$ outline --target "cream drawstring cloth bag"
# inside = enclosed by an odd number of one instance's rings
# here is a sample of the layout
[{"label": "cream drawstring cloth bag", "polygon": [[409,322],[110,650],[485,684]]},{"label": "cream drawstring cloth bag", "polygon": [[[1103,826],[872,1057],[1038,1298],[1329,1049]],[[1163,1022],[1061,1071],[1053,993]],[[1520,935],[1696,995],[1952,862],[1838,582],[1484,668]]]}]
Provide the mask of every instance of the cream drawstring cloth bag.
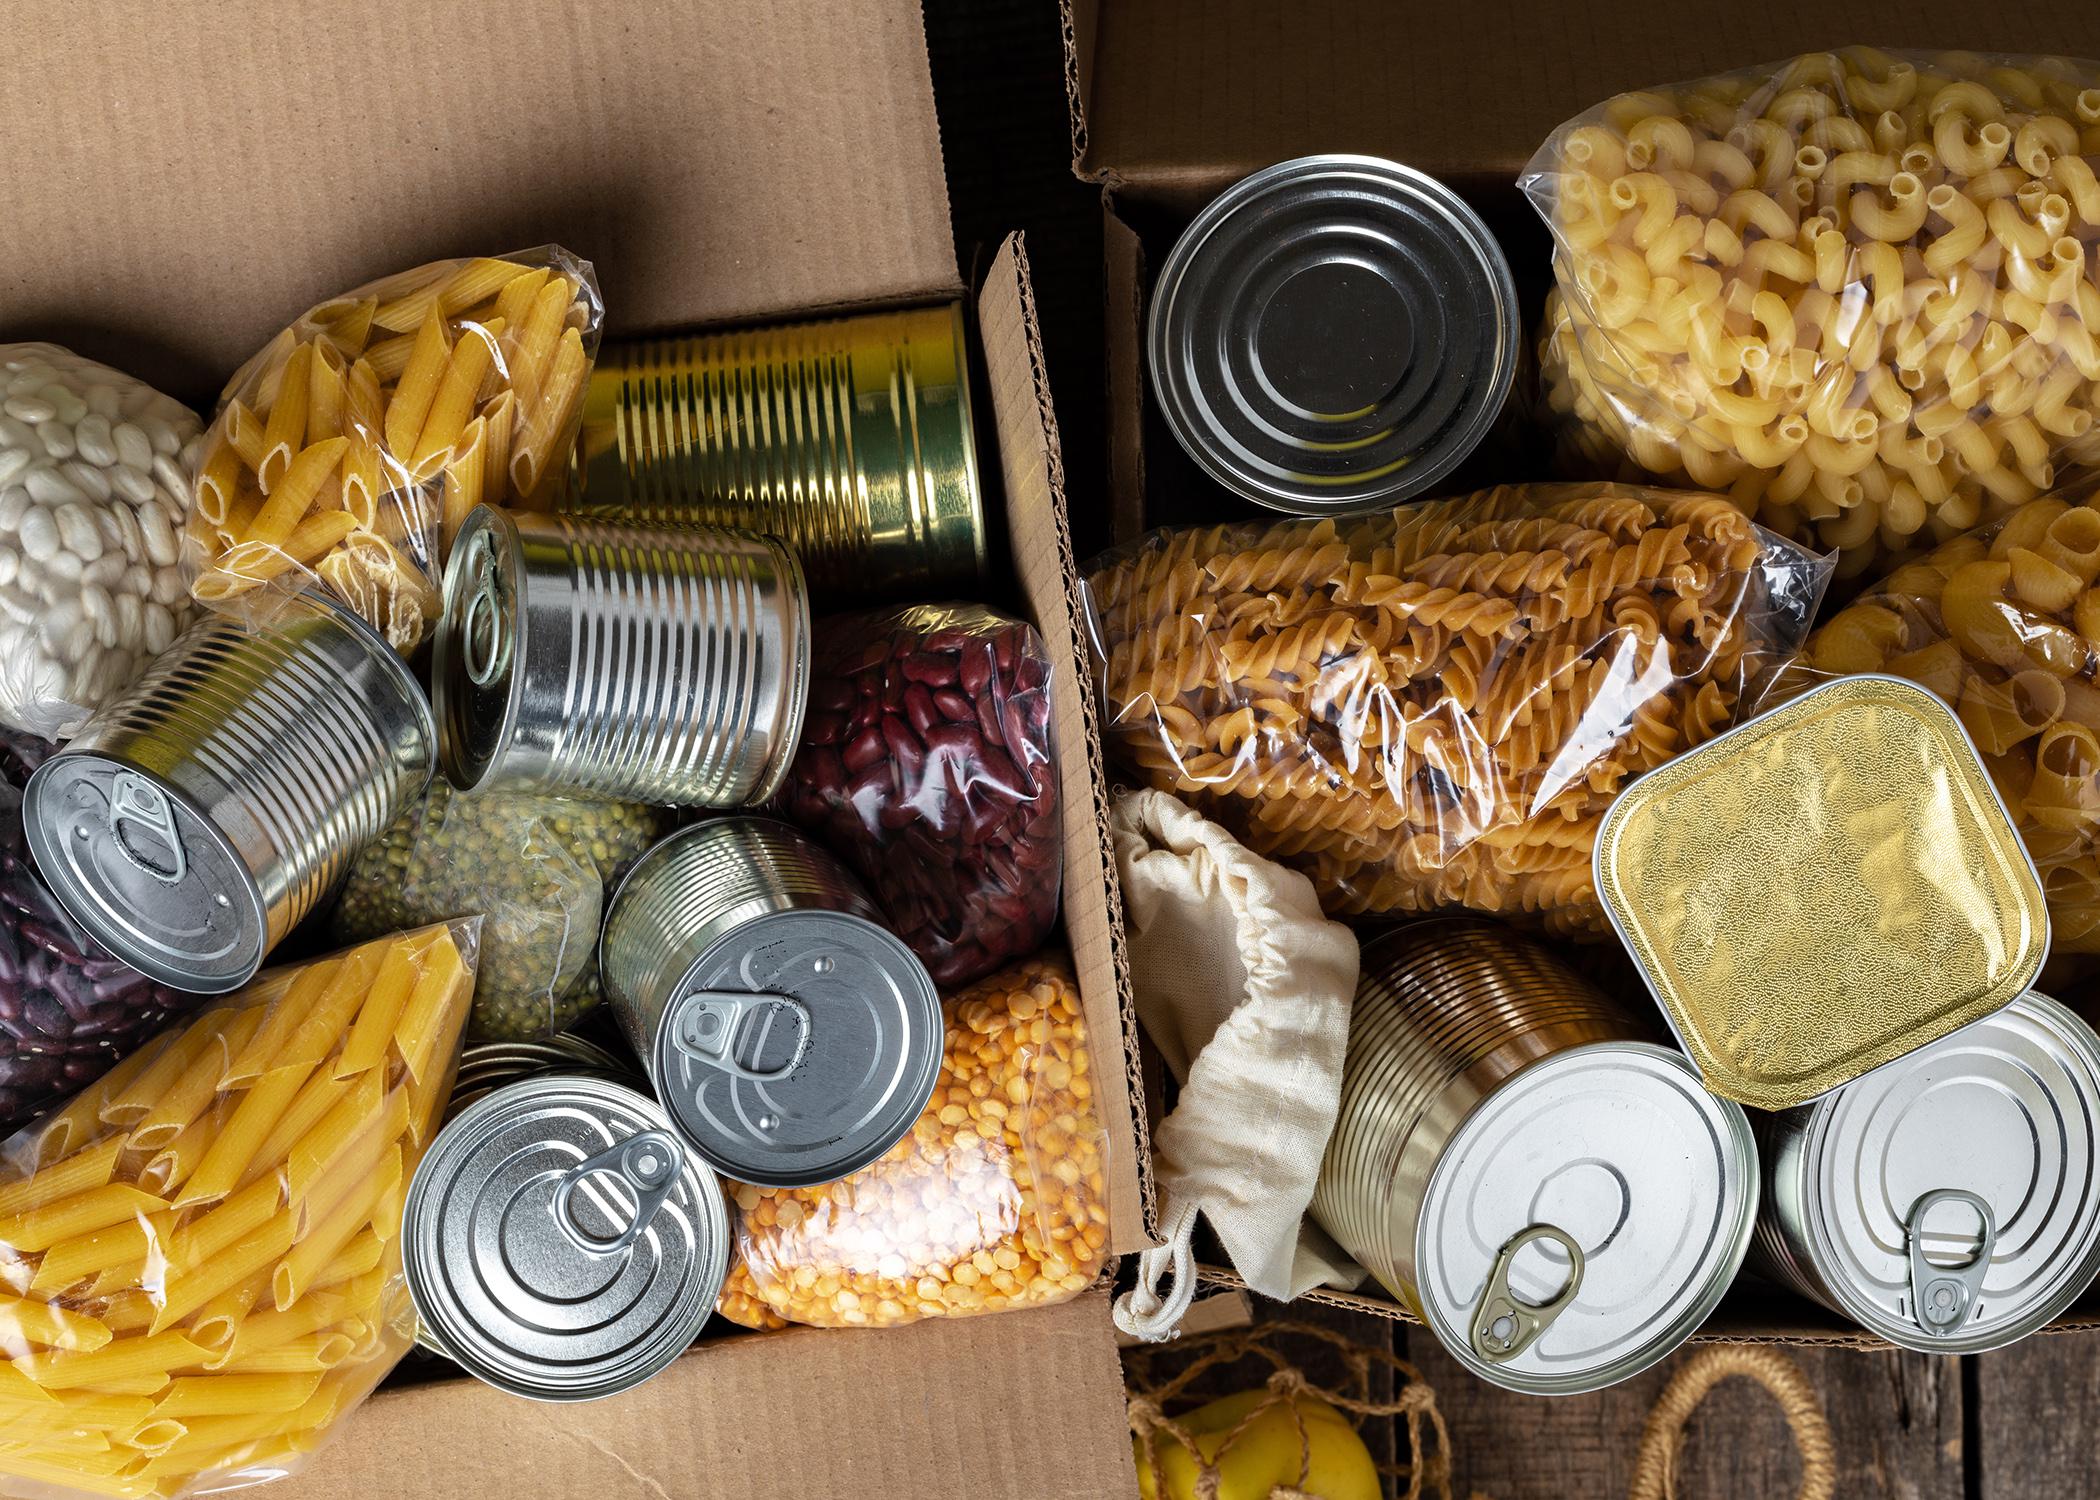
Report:
[{"label": "cream drawstring cloth bag", "polygon": [[1247,851],[1226,832],[1168,794],[1143,789],[1118,799],[1111,820],[1124,899],[1133,987],[1139,1018],[1181,1086],[1176,1107],[1152,1136],[1165,1244],[1139,1256],[1138,1283],[1113,1309],[1117,1326],[1133,1337],[1155,1341],[1172,1336],[1197,1290],[1191,1241],[1199,1214],[1209,1220],[1236,1269],[1255,1292],[1285,1301],[1317,1286],[1354,1287],[1366,1274],[1304,1217],[1336,1118],[1350,1013],[1359,970],[1359,945],[1349,929],[1324,917],[1309,880]]}]

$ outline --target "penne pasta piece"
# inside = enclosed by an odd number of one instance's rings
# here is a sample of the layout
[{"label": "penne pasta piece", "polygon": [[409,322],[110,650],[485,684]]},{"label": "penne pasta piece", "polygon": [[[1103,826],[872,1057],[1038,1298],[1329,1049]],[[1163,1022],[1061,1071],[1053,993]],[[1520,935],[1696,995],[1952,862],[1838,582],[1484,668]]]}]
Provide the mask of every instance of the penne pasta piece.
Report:
[{"label": "penne pasta piece", "polygon": [[246,530],[243,540],[265,543],[280,544],[290,537],[328,481],[335,473],[350,445],[347,439],[336,437],[321,440],[297,452]]},{"label": "penne pasta piece", "polygon": [[421,1078],[428,1071],[441,1066],[440,1049],[457,1031],[451,1024],[462,1002],[470,998],[471,978],[448,931],[434,941],[425,955],[422,971],[404,1009],[396,1031],[396,1046],[412,1077]]},{"label": "penne pasta piece", "polygon": [[267,1271],[252,1276],[235,1286],[219,1293],[202,1305],[190,1323],[190,1337],[199,1345],[214,1351],[214,1358],[207,1362],[207,1369],[223,1368],[242,1327],[257,1302],[268,1294],[268,1275]]},{"label": "penne pasta piece", "polygon": [[192,1030],[204,1029],[211,1037],[183,1077],[167,1091],[134,1128],[130,1139],[133,1149],[152,1151],[166,1148],[209,1106],[222,1085],[226,1071],[264,1021],[265,1007],[220,1005],[205,1013],[192,1026]]},{"label": "penne pasta piece", "polygon": [[371,985],[381,956],[369,943],[340,956],[308,967],[322,971],[326,979],[298,1024],[270,1062],[270,1069],[315,1068],[337,1047]]},{"label": "penne pasta piece", "polygon": [[[150,1066],[109,1099],[98,1112],[104,1123],[121,1127],[133,1127],[147,1117],[162,1098],[197,1063],[216,1033],[211,1029],[193,1025],[171,1040],[159,1053]],[[4,1201],[4,1192],[0,1192],[0,1201]]]},{"label": "penne pasta piece", "polygon": [[131,1054],[103,1076],[101,1080],[78,1093],[43,1125],[36,1136],[30,1163],[39,1169],[90,1144],[107,1133],[99,1112],[157,1059],[161,1051],[175,1039],[164,1034]]},{"label": "penne pasta piece", "polygon": [[452,351],[445,325],[433,302],[425,316],[388,404],[384,433],[386,449],[396,458],[405,462],[413,452],[450,361]]},{"label": "penne pasta piece", "polygon": [[444,316],[453,317],[498,295],[522,276],[529,274],[528,268],[517,263],[497,258],[482,257],[467,261],[444,283],[439,294],[439,308]]},{"label": "penne pasta piece", "polygon": [[220,1374],[178,1377],[153,1407],[153,1416],[182,1418],[230,1415],[256,1415],[296,1411],[316,1393],[322,1376],[315,1374]]},{"label": "penne pasta piece", "polygon": [[436,472],[458,442],[472,416],[483,383],[496,362],[497,342],[504,326],[499,318],[486,326],[473,325],[461,331],[407,462],[410,473],[420,480]]},{"label": "penne pasta piece", "polygon": [[511,462],[512,486],[521,497],[530,497],[536,492],[558,445],[563,441],[580,406],[589,364],[578,330],[565,331],[538,397],[538,408],[517,439]]},{"label": "penne pasta piece", "polygon": [[199,518],[214,525],[225,521],[241,486],[243,472],[241,455],[223,436],[214,440],[196,479],[194,505]]},{"label": "penne pasta piece", "polygon": [[26,1346],[35,1345],[46,1349],[91,1352],[111,1343],[112,1331],[97,1319],[44,1300],[0,1297],[0,1352],[11,1358],[28,1352]]},{"label": "penne pasta piece", "polygon": [[349,1090],[345,1081],[336,1079],[326,1068],[314,1071],[257,1150],[243,1184],[254,1181],[264,1171],[282,1168],[295,1145],[325,1117],[340,1105]]},{"label": "penne pasta piece", "polygon": [[113,1469],[107,1473],[87,1469],[63,1455],[43,1456],[31,1452],[0,1454],[0,1473],[90,1494],[120,1497],[144,1497],[156,1494],[157,1487],[151,1478],[119,1475]]},{"label": "penne pasta piece", "polygon": [[173,1231],[174,1214],[164,1213],[139,1217],[60,1242],[46,1251],[28,1287],[31,1292],[54,1294],[115,1267],[143,1266],[156,1247],[165,1247]]},{"label": "penne pasta piece", "polygon": [[75,1428],[114,1429],[129,1429],[150,1415],[154,1403],[150,1397],[99,1393],[74,1392],[64,1398],[63,1414],[66,1422]]},{"label": "penne pasta piece", "polygon": [[333,959],[305,966],[294,973],[278,997],[265,1007],[265,1019],[235,1054],[225,1070],[221,1087],[232,1088],[252,1083],[267,1072],[333,977]]},{"label": "penne pasta piece", "polygon": [[127,1143],[123,1135],[112,1135],[40,1170],[24,1180],[0,1188],[0,1216],[18,1214],[107,1184]]},{"label": "penne pasta piece", "polygon": [[302,342],[293,347],[265,416],[262,458],[255,468],[263,494],[271,494],[275,481],[285,474],[305,442],[313,346]]},{"label": "penne pasta piece", "polygon": [[252,474],[259,470],[265,451],[265,423],[254,411],[237,398],[229,401],[220,418],[224,441],[230,445],[247,471]]},{"label": "penne pasta piece", "polygon": [[138,1182],[145,1190],[170,1198],[188,1179],[229,1117],[237,1101],[232,1096],[220,1095],[170,1143],[153,1154],[139,1171]]},{"label": "penne pasta piece", "polygon": [[331,1370],[342,1364],[354,1349],[356,1341],[347,1333],[335,1329],[302,1335],[271,1348],[265,1349],[221,1367],[228,1373],[271,1373]]},{"label": "penne pasta piece", "polygon": [[509,459],[518,418],[515,392],[506,389],[499,392],[481,413],[486,426],[485,452],[483,466],[482,498],[490,503],[500,503],[508,494]]},{"label": "penne pasta piece", "polygon": [[45,1250],[58,1242],[121,1223],[131,1217],[161,1212],[171,1206],[163,1200],[125,1184],[108,1184],[12,1215],[0,1216],[0,1240],[22,1254]]},{"label": "penne pasta piece", "polygon": [[330,342],[322,341],[314,344],[309,374],[310,381],[306,424],[307,442],[312,442],[342,435],[345,405],[345,376],[346,362],[341,351]]},{"label": "penne pasta piece", "polygon": [[230,1350],[233,1360],[245,1359],[304,1336],[326,1330],[376,1306],[384,1291],[384,1277],[373,1272],[331,1290],[312,1289],[289,1310],[256,1312],[241,1323]]},{"label": "penne pasta piece", "polygon": [[272,1071],[251,1085],[193,1173],[176,1195],[176,1206],[184,1208],[222,1198],[234,1192],[247,1174],[247,1169],[262,1141],[268,1136],[304,1084],[310,1070],[292,1067]]},{"label": "penne pasta piece", "polygon": [[361,357],[361,361],[368,364],[383,384],[398,381],[407,366],[416,342],[416,334],[411,332],[370,344]]},{"label": "penne pasta piece", "polygon": [[207,602],[236,597],[303,566],[310,566],[337,546],[356,529],[355,518],[345,511],[331,510],[307,516],[281,545],[248,540],[234,545],[214,560],[212,571],[199,578],[192,591],[194,597]]},{"label": "penne pasta piece", "polygon": [[336,1287],[346,1282],[352,1281],[379,1267],[386,1257],[388,1242],[372,1229],[368,1227],[357,1234],[332,1262],[318,1273],[313,1284],[313,1292]]},{"label": "penne pasta piece", "polygon": [[171,1264],[187,1266],[200,1265],[261,1228],[284,1206],[282,1183],[273,1177],[254,1182],[181,1228],[170,1239],[167,1257]]},{"label": "penne pasta piece", "polygon": [[[338,1091],[331,1108],[289,1147],[285,1165],[288,1199],[294,1204],[302,1203],[337,1162],[349,1156],[361,1137],[385,1128],[388,1094],[381,1070],[367,1070],[354,1081],[330,1079],[332,1087]],[[405,1097],[405,1089],[394,1089],[392,1094]],[[398,1126],[390,1134],[400,1134]],[[376,1161],[377,1149],[370,1154]]]},{"label": "penne pasta piece", "polygon": [[488,448],[489,423],[485,417],[476,417],[466,428],[444,466],[442,486],[441,531],[441,556],[448,555],[453,540],[466,517],[481,501]]},{"label": "penne pasta piece", "polygon": [[572,288],[564,278],[550,278],[538,291],[522,324],[515,325],[517,336],[507,342],[505,351],[519,411],[528,414],[538,409],[540,391],[564,333],[565,316],[572,297]]},{"label": "penne pasta piece", "polygon": [[12,1361],[16,1369],[50,1391],[90,1387],[108,1389],[135,1381],[158,1378],[163,1385],[173,1371],[199,1368],[208,1353],[179,1332],[163,1332],[140,1337],[117,1338],[97,1351],[86,1353],[63,1352],[21,1357]]},{"label": "penne pasta piece", "polygon": [[360,359],[347,371],[345,397],[345,432],[352,444],[341,469],[344,507],[366,531],[373,528],[383,487],[379,445],[384,432],[384,402],[378,374],[367,360]]},{"label": "penne pasta piece", "polygon": [[214,1298],[282,1259],[297,1237],[291,1214],[279,1213],[262,1228],[229,1245],[224,1251],[202,1262],[171,1263],[163,1304],[153,1324],[156,1333],[180,1324]]},{"label": "penne pasta piece", "polygon": [[[309,1290],[316,1277],[372,1218],[374,1210],[402,1181],[402,1150],[397,1142],[387,1150],[376,1170],[362,1179],[353,1190],[308,1229],[307,1234],[284,1253],[271,1278],[274,1306],[280,1311],[288,1310]],[[288,1216],[279,1221],[289,1231],[292,1219]]]},{"label": "penne pasta piece", "polygon": [[346,305],[327,323],[327,337],[346,360],[355,360],[370,340],[379,299],[368,295]]},{"label": "penne pasta piece", "polygon": [[101,1300],[97,1306],[97,1317],[115,1334],[142,1333],[149,1329],[158,1308],[151,1295],[142,1289],[130,1289]]},{"label": "penne pasta piece", "polygon": [[533,305],[536,298],[553,273],[547,268],[542,267],[516,274],[507,281],[496,296],[495,311],[511,328],[519,327]]},{"label": "penne pasta piece", "polygon": [[378,1066],[386,1059],[389,1044],[414,987],[417,955],[408,939],[380,940],[383,950],[380,965],[337,1060],[334,1073],[340,1079]]}]

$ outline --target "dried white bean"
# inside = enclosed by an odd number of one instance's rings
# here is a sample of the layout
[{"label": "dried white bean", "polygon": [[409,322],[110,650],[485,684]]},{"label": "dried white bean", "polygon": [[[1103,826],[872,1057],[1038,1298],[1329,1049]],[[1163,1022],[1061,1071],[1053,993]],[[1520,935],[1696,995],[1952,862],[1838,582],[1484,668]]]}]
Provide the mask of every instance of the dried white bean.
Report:
[{"label": "dried white bean", "polygon": [[148,506],[154,503],[155,488],[149,476],[141,470],[127,465],[120,465],[107,471],[115,490],[136,506]]},{"label": "dried white bean", "polygon": [[7,414],[32,425],[44,423],[56,416],[56,408],[39,396],[25,394],[10,397],[0,406]]},{"label": "dried white bean", "polygon": [[125,593],[117,596],[114,602],[115,616],[118,639],[123,642],[136,643],[142,638],[145,606],[137,594]]},{"label": "dried white bean", "polygon": [[141,560],[145,555],[143,532],[136,513],[127,505],[113,505],[103,512],[106,533],[113,532],[114,536],[109,538],[132,560]]},{"label": "dried white bean", "polygon": [[0,547],[0,586],[11,584],[17,575],[20,564],[19,554],[10,549]]},{"label": "dried white bean", "polygon": [[172,613],[163,603],[149,602],[143,608],[142,637],[148,652],[157,655],[166,649],[174,638],[176,631],[175,619]]},{"label": "dried white bean", "polygon": [[180,452],[185,436],[176,432],[164,416],[148,412],[142,414],[137,423],[147,435],[155,453],[160,456],[173,457]]},{"label": "dried white bean", "polygon": [[71,459],[77,451],[73,430],[61,421],[53,420],[40,425],[38,435],[44,450],[55,460]]},{"label": "dried white bean", "polygon": [[[155,574],[142,563],[130,563],[112,574],[110,581],[112,585],[133,596],[141,598],[147,597],[153,584]],[[122,561],[120,555],[112,554],[105,562],[113,560]]]},{"label": "dried white bean", "polygon": [[77,660],[86,652],[95,640],[95,627],[83,617],[63,639],[55,654],[63,661]]},{"label": "dried white bean", "polygon": [[89,389],[86,398],[91,412],[109,422],[115,421],[121,413],[121,398],[116,388],[106,383],[98,383]]},{"label": "dried white bean", "polygon": [[110,481],[103,470],[76,457],[62,466],[62,470],[73,483],[97,502],[107,502],[113,493]]},{"label": "dried white bean", "polygon": [[79,581],[84,571],[84,565],[79,557],[61,548],[53,553],[43,564],[45,571],[52,577],[71,582]]},{"label": "dried white bean", "polygon": [[102,557],[104,545],[91,513],[83,504],[73,503],[58,507],[55,514],[61,538],[65,546],[85,564]]},{"label": "dried white bean", "polygon": [[41,602],[33,594],[15,587],[0,586],[0,611],[16,624],[23,625],[32,624],[41,612]]},{"label": "dried white bean", "polygon": [[31,459],[30,453],[24,448],[0,448],[0,486],[6,486],[27,467]]},{"label": "dried white bean", "polygon": [[[81,576],[83,582],[100,585],[106,588],[114,588],[123,584],[134,567],[120,551],[111,551],[82,569]],[[133,591],[143,592],[142,588]]]},{"label": "dried white bean", "polygon": [[36,429],[9,416],[0,415],[0,445],[13,449],[30,449],[38,443]]},{"label": "dried white bean", "polygon": [[153,454],[152,445],[145,432],[134,423],[126,421],[117,424],[111,431],[119,461],[134,469],[144,471],[151,469]]},{"label": "dried white bean", "polygon": [[63,474],[52,468],[32,468],[25,477],[24,483],[31,497],[41,505],[52,506],[82,502],[86,497]]},{"label": "dried white bean", "polygon": [[164,568],[174,566],[179,556],[179,546],[173,526],[165,513],[157,507],[148,507],[137,512],[137,521],[144,543],[146,556],[153,564]]},{"label": "dried white bean", "polygon": [[49,372],[38,367],[27,367],[11,377],[7,384],[6,394],[10,397],[19,396],[36,396],[49,378]]},{"label": "dried white bean", "polygon": [[172,607],[182,604],[187,598],[187,587],[179,569],[164,568],[155,572],[147,596],[159,603]]},{"label": "dried white bean", "polygon": [[59,551],[60,539],[57,525],[49,511],[38,508],[28,510],[21,516],[16,529],[21,548],[29,557],[42,561],[48,560]]},{"label": "dried white bean", "polygon": [[0,532],[13,533],[32,503],[26,488],[18,484],[0,488]]},{"label": "dried white bean", "polygon": [[116,461],[111,427],[107,417],[92,411],[75,427],[74,438],[80,456],[98,467],[108,467]]},{"label": "dried white bean", "polygon": [[188,481],[181,467],[170,457],[157,453],[150,468],[153,476],[160,486],[172,495],[181,496],[188,494]]},{"label": "dried white bean", "polygon": [[65,641],[78,628],[87,623],[82,606],[78,599],[55,602],[43,610],[36,624],[46,645],[55,649],[58,643]]}]

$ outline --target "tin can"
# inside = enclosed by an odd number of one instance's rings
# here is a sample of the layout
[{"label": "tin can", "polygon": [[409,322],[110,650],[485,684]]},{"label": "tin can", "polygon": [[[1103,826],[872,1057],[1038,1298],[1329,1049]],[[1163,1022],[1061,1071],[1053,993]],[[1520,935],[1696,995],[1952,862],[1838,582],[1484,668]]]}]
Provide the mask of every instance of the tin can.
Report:
[{"label": "tin can", "polygon": [[540,1040],[495,1040],[469,1043],[463,1050],[447,1108],[448,1120],[497,1089],[521,1079],[555,1073],[573,1077],[596,1077],[621,1082],[642,1091],[647,1084],[629,1064],[605,1049],[571,1032]]},{"label": "tin can", "polygon": [[1863,674],[1831,681],[1738,726],[1638,779],[1608,809],[1595,844],[1595,882],[1602,904],[1709,1089],[1753,1107],[1776,1111],[1805,1103],[2011,1002],[2035,980],[2048,950],[2049,917],[2041,881],[1990,776],[1957,716],[1932,691],[1896,677]]},{"label": "tin can", "polygon": [[724,1196],[712,1173],[692,1158],[655,1102],[621,1083],[600,1078],[548,1075],[509,1084],[474,1103],[439,1130],[410,1183],[402,1226],[403,1271],[420,1326],[446,1356],[499,1390],[544,1401],[588,1401],[631,1389],[660,1372],[692,1343],[714,1308],[727,1270],[731,1234]]},{"label": "tin can", "polygon": [[468,515],[446,567],[444,621],[435,645],[433,679],[443,767],[454,787],[571,792],[652,804],[728,807],[765,801],[785,779],[799,739],[809,681],[809,600],[794,554],[774,539],[725,530],[638,527],[511,513],[484,506]]},{"label": "tin can", "polygon": [[1211,478],[1260,505],[1299,514],[1326,515],[1379,509],[1432,490],[1489,434],[1506,407],[1524,338],[1513,277],[1494,236],[1473,210],[1441,182],[1397,163],[1364,156],[1322,155],[1282,162],[1242,179],[1211,202],[1176,242],[1157,280],[1148,325],[1148,355],[1154,395],[1175,437]]},{"label": "tin can", "polygon": [[1977,1353],[2002,1348],[2038,1330],[2069,1307],[2100,1274],[2100,1136],[2100,1039],[2071,1011],[2035,991],[1806,1107],[1769,1118],[1764,1128],[1765,1197],[1755,1244],[1757,1268],[1899,1347],[1930,1353]]},{"label": "tin can", "polygon": [[711,335],[606,347],[592,375],[561,509],[585,515],[667,523],[738,527],[780,537],[798,554],[815,588],[832,595],[921,597],[973,585],[986,570],[987,550],[961,304],[792,324]]},{"label": "tin can", "polygon": [[430,704],[409,669],[378,634],[348,609],[318,591],[288,599],[266,629],[220,615],[201,619],[31,777],[24,794],[25,833],[39,867],[70,914],[115,956],[164,984],[195,993],[223,993],[247,983],[268,953],[332,888],[355,854],[426,790],[433,770],[437,740]]},{"label": "tin can", "polygon": [[1749,1245],[1759,1189],[1754,1143],[1741,1107],[1707,1093],[1682,1055],[1648,1040],[1650,1026],[1572,973],[1537,944],[1485,921],[1452,916],[1406,925],[1365,944],[1337,1122],[1311,1206],[1315,1218],[1472,1371],[1512,1391],[1550,1395],[1595,1391],[1651,1367],[1690,1336],[1723,1296]]},{"label": "tin can", "polygon": [[943,1057],[944,1031],[938,992],[919,959],[887,927],[868,894],[829,853],[788,824],[741,816],[696,824],[661,841],[629,871],[610,902],[599,953],[605,995],[678,1129],[704,1159],[730,1178],[764,1187],[805,1187],[836,1181],[877,1159],[909,1131],[932,1095]]}]

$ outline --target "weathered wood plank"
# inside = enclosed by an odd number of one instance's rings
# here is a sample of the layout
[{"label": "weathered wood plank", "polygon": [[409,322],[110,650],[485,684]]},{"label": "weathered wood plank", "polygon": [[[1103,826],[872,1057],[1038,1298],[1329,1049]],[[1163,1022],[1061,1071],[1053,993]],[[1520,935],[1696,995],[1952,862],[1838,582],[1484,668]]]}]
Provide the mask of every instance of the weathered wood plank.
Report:
[{"label": "weathered wood plank", "polygon": [[2034,1500],[2038,1497],[2084,1496],[2095,1492],[2100,1456],[2100,1346],[2091,1334],[2069,1333],[2032,1338],[2008,1350],[1976,1357],[1979,1493],[1971,1500]]},{"label": "weathered wood plank", "polygon": [[[1458,1493],[1480,1492],[1499,1500],[1545,1500],[1566,1495],[1617,1496],[1626,1494],[1642,1427],[1675,1362],[1594,1396],[1549,1399],[1514,1396],[1469,1376],[1420,1329],[1410,1329],[1406,1355],[1431,1380],[1452,1433]],[[1789,1350],[1820,1393],[1831,1425],[1838,1464],[1837,1494],[1853,1500],[1963,1500],[1962,1387],[1958,1361],[1905,1354]],[[1745,1380],[1729,1380],[1714,1391],[1689,1424],[1675,1491],[1682,1500],[1786,1500],[1797,1492],[1800,1466],[1778,1406]],[[2037,1485],[2027,1495],[2070,1493]]]}]

